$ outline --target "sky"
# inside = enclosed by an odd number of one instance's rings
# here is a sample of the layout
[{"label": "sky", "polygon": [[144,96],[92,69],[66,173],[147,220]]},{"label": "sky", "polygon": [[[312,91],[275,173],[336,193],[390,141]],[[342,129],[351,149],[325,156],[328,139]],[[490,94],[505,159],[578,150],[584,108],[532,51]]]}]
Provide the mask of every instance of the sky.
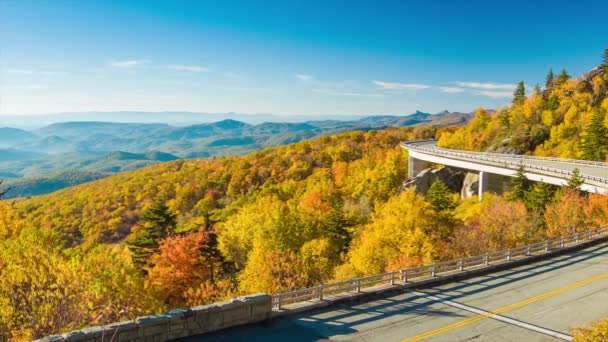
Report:
[{"label": "sky", "polygon": [[498,108],[510,102],[514,84],[522,79],[529,88],[542,83],[549,68],[566,69],[575,76],[597,66],[608,43],[606,17],[608,2],[603,0],[503,1],[454,0],[346,1],[336,0],[244,1],[70,0],[0,0],[0,115],[98,111],[171,111],[261,113],[284,115],[334,115],[409,114],[417,110],[434,113],[444,110],[470,112],[477,107]]}]

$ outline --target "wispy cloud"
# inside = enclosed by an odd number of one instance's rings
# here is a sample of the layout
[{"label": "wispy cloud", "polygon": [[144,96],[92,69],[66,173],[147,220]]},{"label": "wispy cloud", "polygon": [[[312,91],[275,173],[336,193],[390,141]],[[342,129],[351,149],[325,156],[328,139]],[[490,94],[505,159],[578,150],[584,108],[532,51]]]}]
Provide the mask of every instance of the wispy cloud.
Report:
[{"label": "wispy cloud", "polygon": [[440,92],[449,93],[461,93],[466,91],[466,89],[459,87],[449,87],[441,86],[443,87],[438,87],[438,88]]},{"label": "wispy cloud", "polygon": [[509,98],[513,96],[512,92],[508,91],[501,91],[481,90],[474,90],[470,92],[473,93],[471,94],[482,96],[494,98]]},{"label": "wispy cloud", "polygon": [[372,93],[350,92],[338,91],[330,89],[312,89],[313,92],[331,95],[340,96],[364,97],[382,97],[385,95],[380,94]]},{"label": "wispy cloud", "polygon": [[119,68],[132,68],[146,64],[150,61],[146,60],[140,59],[138,60],[133,60],[113,61],[109,62],[108,65],[112,67]]},{"label": "wispy cloud", "polygon": [[314,76],[306,74],[296,74],[295,77],[300,80],[303,81],[308,81],[314,79]]},{"label": "wispy cloud", "polygon": [[247,92],[251,92],[270,93],[278,93],[278,90],[276,89],[264,87],[251,87],[231,86],[218,86],[217,89],[228,90],[228,91]]},{"label": "wispy cloud", "polygon": [[397,90],[401,91],[406,90],[421,90],[431,88],[431,86],[430,85],[411,83],[404,83],[388,82],[375,80],[372,83],[384,89],[391,90]]},{"label": "wispy cloud", "polygon": [[515,84],[495,83],[490,83],[470,82],[454,82],[460,87],[489,90],[514,90],[516,86]]},{"label": "wispy cloud", "polygon": [[195,72],[199,73],[202,72],[209,72],[210,70],[209,68],[201,66],[193,65],[168,65],[168,68],[174,70],[180,71]]}]

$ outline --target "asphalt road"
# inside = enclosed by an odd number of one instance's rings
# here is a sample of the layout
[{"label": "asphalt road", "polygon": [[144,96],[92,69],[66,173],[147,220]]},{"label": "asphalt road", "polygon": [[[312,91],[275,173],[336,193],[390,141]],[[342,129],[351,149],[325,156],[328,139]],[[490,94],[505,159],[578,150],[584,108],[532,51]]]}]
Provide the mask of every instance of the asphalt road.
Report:
[{"label": "asphalt road", "polygon": [[608,243],[554,258],[508,270],[427,289],[390,293],[381,298],[354,304],[344,304],[268,321],[260,324],[245,326],[198,337],[189,338],[185,341],[352,341],[559,341],[569,339],[570,327],[585,325],[595,320],[608,317]]}]

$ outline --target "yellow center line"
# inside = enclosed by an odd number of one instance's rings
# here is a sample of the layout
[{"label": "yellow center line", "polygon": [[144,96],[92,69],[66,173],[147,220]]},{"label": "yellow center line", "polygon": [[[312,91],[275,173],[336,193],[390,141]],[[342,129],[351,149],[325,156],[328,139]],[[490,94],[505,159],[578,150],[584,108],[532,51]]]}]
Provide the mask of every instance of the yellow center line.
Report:
[{"label": "yellow center line", "polygon": [[491,312],[474,316],[452,324],[405,339],[401,342],[406,342],[420,341],[461,327],[466,326],[491,317],[492,315],[496,315],[511,311],[548,298],[565,292],[570,290],[575,289],[608,277],[608,273],[604,273],[587,279],[537,296],[503,307]]}]

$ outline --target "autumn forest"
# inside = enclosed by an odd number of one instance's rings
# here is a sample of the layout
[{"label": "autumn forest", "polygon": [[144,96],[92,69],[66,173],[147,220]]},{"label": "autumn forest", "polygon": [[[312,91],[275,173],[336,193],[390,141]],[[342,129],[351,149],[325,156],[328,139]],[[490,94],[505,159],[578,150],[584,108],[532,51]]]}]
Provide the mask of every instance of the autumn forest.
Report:
[{"label": "autumn forest", "polygon": [[463,198],[439,180],[424,194],[400,187],[407,177],[407,152],[398,146],[400,141],[437,138],[440,146],[455,149],[504,152],[606,161],[608,150],[608,62],[591,75],[574,80],[566,71],[548,75],[546,84],[528,91],[522,82],[516,90],[511,105],[491,113],[480,107],[468,124],[460,127],[410,127],[338,134],[267,149],[242,156],[171,161],[65,189],[43,196],[0,201],[0,340],[26,340],[91,325],[99,325],[180,307],[194,306],[250,293],[264,292],[272,294],[329,282],[503,249],[608,225],[608,196],[580,192],[576,178],[562,188],[527,181],[523,172],[512,180],[505,194]]}]

